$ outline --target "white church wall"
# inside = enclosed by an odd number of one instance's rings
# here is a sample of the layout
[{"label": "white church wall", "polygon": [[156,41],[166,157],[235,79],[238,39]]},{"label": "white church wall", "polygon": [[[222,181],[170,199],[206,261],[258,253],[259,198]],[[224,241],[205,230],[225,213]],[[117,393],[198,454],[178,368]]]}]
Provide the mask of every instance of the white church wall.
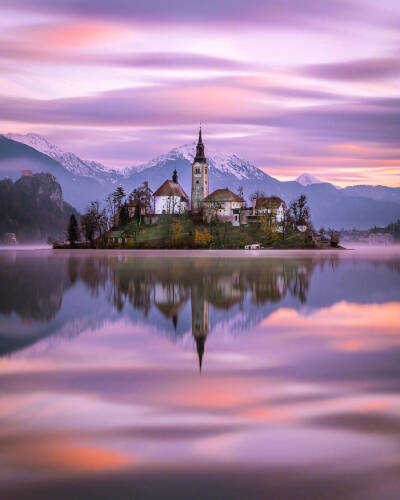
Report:
[{"label": "white church wall", "polygon": [[155,214],[164,214],[162,213],[171,214],[180,214],[186,212],[188,209],[188,204],[186,201],[182,201],[181,197],[173,196],[155,196]]}]

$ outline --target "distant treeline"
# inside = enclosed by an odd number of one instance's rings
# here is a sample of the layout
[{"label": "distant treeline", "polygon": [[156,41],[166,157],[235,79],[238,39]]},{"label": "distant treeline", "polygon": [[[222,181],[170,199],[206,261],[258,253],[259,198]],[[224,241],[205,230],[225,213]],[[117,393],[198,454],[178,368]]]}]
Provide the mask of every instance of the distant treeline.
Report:
[{"label": "distant treeline", "polygon": [[15,233],[19,242],[38,241],[45,241],[49,238],[59,238],[64,236],[67,223],[72,213],[78,216],[78,212],[63,200],[61,187],[51,174],[44,173],[24,176],[13,183],[10,179],[0,180],[0,242],[6,233]]},{"label": "distant treeline", "polygon": [[395,222],[389,224],[383,228],[375,227],[370,229],[369,232],[373,234],[391,234],[396,241],[400,241],[400,219]]}]

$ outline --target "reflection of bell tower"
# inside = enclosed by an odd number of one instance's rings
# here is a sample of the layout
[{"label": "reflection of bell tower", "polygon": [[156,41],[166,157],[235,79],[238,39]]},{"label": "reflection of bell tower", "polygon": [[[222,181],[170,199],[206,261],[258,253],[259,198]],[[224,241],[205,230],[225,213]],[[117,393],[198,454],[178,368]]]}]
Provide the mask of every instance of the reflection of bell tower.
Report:
[{"label": "reflection of bell tower", "polygon": [[192,313],[192,334],[196,342],[198,356],[199,358],[199,367],[201,373],[202,366],[202,362],[204,351],[205,342],[209,331],[209,305],[204,296],[204,292],[201,288],[194,286],[192,289],[191,299]]}]

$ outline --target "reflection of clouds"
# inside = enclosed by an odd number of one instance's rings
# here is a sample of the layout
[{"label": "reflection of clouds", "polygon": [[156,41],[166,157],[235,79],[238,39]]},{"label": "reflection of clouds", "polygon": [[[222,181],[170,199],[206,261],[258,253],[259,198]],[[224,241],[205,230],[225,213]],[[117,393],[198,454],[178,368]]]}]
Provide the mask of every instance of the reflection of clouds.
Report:
[{"label": "reflection of clouds", "polygon": [[8,454],[9,462],[21,469],[48,472],[83,474],[124,468],[133,466],[135,461],[131,456],[116,452],[112,450],[96,446],[68,443],[57,441],[45,443],[41,442],[29,447],[23,445],[15,446],[8,450]]},{"label": "reflection of clouds", "polygon": [[304,316],[300,313],[292,309],[281,309],[272,314],[262,322],[261,327],[268,329],[279,329],[281,336],[290,337],[294,340],[309,339],[326,344],[332,348],[345,351],[373,351],[377,349],[386,349],[400,345],[400,333],[399,328],[400,306],[397,302],[382,304],[372,304],[364,305],[341,302],[328,308],[321,308],[311,316]]}]

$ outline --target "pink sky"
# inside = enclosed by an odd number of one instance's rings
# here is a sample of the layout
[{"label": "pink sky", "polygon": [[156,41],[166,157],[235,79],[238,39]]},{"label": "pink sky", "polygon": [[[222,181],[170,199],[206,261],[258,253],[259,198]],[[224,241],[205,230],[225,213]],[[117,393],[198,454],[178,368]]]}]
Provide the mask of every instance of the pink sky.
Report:
[{"label": "pink sky", "polygon": [[340,185],[361,183],[400,186],[400,4],[394,0],[337,0],[330,2],[315,0],[280,1],[276,0],[223,0],[211,3],[183,1],[73,0],[0,0],[0,132],[41,133],[64,149],[116,168],[142,163],[171,148],[193,140],[199,122],[203,122],[205,143],[222,151],[233,151],[280,180],[292,179],[305,171]]}]

